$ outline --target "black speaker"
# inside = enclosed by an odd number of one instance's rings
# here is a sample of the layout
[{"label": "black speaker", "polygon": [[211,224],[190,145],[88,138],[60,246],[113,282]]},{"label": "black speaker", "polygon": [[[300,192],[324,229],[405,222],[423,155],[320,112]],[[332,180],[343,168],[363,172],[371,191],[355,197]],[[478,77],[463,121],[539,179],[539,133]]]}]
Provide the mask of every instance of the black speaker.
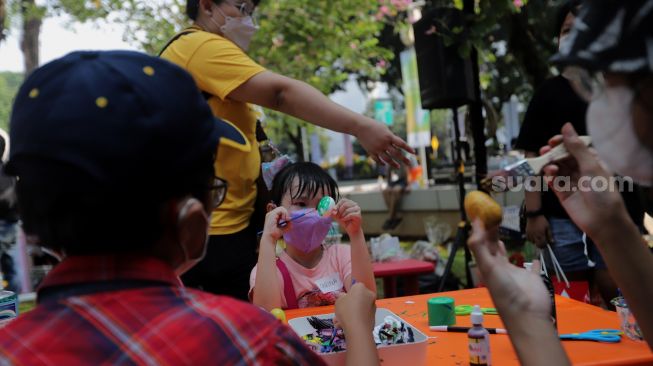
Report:
[{"label": "black speaker", "polygon": [[[436,8],[424,12],[422,18],[412,26],[414,31],[422,108],[427,109],[455,108],[475,101],[473,72],[471,59],[462,59],[459,53],[460,43],[455,42],[457,35],[453,30],[464,27],[464,14],[460,10],[453,8]],[[449,42],[445,45],[445,39],[442,34],[448,37]]]}]

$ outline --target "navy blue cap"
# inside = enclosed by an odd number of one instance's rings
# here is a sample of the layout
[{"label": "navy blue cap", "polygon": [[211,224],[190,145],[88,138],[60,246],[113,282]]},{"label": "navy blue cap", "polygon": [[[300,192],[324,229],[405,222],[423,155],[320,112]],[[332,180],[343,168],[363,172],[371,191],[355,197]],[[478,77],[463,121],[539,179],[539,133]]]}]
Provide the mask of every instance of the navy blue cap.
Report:
[{"label": "navy blue cap", "polygon": [[101,184],[118,189],[130,186],[175,184],[196,169],[198,161],[217,153],[218,143],[226,143],[245,150],[252,148],[244,135],[230,123],[215,118],[192,78],[186,71],[168,61],[131,51],[85,51],[71,53],[34,71],[19,89],[13,108],[10,125],[11,148],[7,170],[9,174],[20,176],[23,169],[29,169],[28,159],[43,159],[71,165],[85,172]]}]

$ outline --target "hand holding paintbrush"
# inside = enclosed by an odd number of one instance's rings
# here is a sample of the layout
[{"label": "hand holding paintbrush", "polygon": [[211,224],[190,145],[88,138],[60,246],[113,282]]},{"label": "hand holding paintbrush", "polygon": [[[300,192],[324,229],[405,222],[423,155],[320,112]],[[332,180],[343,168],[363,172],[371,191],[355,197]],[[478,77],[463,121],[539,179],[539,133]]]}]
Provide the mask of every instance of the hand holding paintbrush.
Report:
[{"label": "hand holding paintbrush", "polygon": [[[523,159],[504,168],[507,173],[512,176],[519,176],[523,177],[539,175],[545,166],[551,163],[562,160],[570,156],[569,153],[563,144],[560,144],[539,157]],[[587,147],[591,142],[591,138],[588,136],[579,136],[579,138]]]},{"label": "hand holding paintbrush", "polygon": [[[305,216],[310,213],[317,211],[320,216],[327,217],[331,215],[333,210],[335,206],[335,200],[329,196],[325,196],[320,199],[316,208],[311,208],[301,211],[299,211],[293,215],[290,215],[293,217],[286,219],[280,219],[277,223],[277,228],[286,228],[288,224]],[[263,234],[263,229],[256,234],[259,236]]]}]

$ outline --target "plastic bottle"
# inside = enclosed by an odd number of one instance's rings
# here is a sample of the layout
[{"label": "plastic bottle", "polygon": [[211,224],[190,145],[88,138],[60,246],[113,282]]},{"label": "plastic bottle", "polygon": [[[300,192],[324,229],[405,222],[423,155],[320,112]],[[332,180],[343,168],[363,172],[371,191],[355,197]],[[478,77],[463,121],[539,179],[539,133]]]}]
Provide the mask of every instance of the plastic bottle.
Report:
[{"label": "plastic bottle", "polygon": [[481,366],[487,366],[491,365],[491,359],[489,337],[489,333],[483,326],[483,314],[480,309],[479,305],[475,305],[471,314],[472,327],[468,332],[468,339],[470,359],[470,365]]}]

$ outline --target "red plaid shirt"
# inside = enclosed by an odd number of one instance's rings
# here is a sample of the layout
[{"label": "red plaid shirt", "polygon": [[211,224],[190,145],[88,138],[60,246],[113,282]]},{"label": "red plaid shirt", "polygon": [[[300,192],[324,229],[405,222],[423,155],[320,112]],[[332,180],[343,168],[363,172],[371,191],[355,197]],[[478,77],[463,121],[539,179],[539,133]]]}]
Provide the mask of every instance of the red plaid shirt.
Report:
[{"label": "red plaid shirt", "polygon": [[0,364],[45,365],[97,365],[101,364],[186,365],[267,365],[297,364],[323,365],[322,360],[307,348],[291,329],[283,325],[269,314],[249,304],[232,299],[185,288],[169,266],[157,259],[129,257],[98,257],[70,257],[57,266],[47,277],[38,292],[39,304],[35,309],[21,316],[0,330]]}]

